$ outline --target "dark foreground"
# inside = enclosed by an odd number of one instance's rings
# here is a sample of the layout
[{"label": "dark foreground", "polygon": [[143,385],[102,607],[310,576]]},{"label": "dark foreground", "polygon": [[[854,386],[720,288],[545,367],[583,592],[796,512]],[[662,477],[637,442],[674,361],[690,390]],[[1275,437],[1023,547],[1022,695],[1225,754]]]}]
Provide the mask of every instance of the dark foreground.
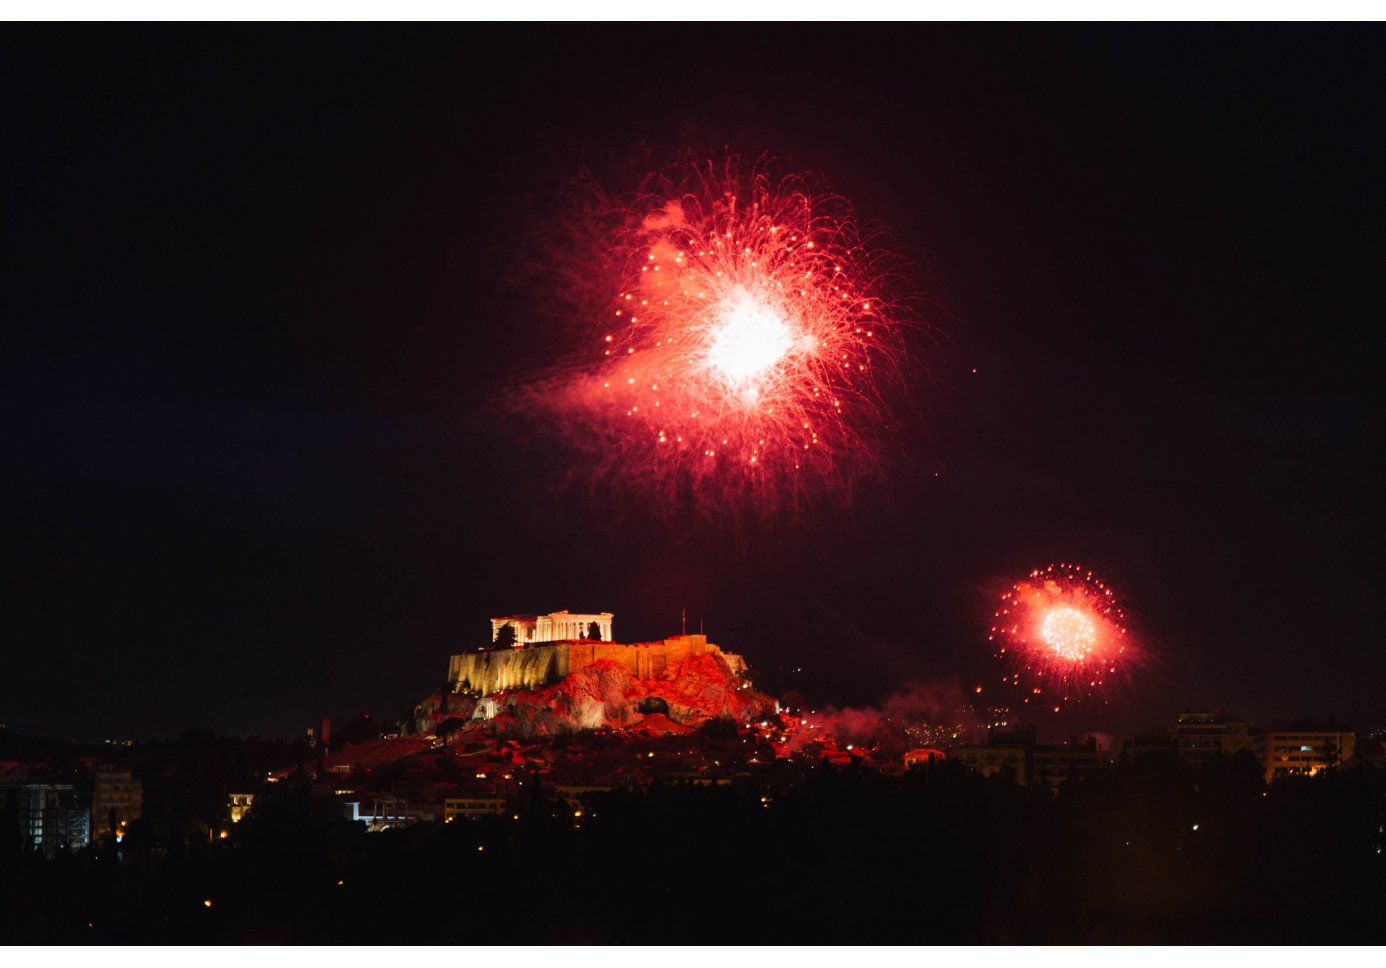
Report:
[{"label": "dark foreground", "polygon": [[1386,943],[1386,856],[1382,848],[1383,773],[1369,767],[1265,788],[1253,766],[1232,761],[1194,775],[1176,763],[1121,764],[1107,774],[1068,784],[1055,797],[963,773],[954,763],[892,779],[863,770],[824,771],[794,793],[656,786],[645,798],[616,793],[588,796],[581,811],[552,798],[537,801],[520,814],[368,834],[291,783],[277,784],[227,840],[115,855],[113,846],[51,861],[9,852],[0,864],[0,941],[116,943],[846,943]]}]

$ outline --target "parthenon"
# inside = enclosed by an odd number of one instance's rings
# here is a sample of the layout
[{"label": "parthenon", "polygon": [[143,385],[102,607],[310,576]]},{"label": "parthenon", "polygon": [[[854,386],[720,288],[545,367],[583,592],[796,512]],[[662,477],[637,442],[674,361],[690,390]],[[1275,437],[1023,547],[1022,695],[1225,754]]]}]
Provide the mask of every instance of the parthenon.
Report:
[{"label": "parthenon", "polygon": [[[543,615],[513,615],[492,618],[493,642],[497,641],[503,628],[508,625],[515,629],[515,646],[523,646],[536,643],[586,640],[613,641],[612,634],[613,612],[587,614],[571,613],[565,610]],[[590,633],[593,623],[597,626],[599,634],[595,639]]]}]

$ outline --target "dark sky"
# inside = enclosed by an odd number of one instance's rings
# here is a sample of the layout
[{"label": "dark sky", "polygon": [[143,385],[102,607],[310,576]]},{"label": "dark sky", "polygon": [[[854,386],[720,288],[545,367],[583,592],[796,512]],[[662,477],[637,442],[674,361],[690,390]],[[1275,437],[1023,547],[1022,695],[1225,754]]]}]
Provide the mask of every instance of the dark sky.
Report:
[{"label": "dark sky", "polygon": [[[481,643],[499,612],[612,609],[622,641],[675,633],[681,607],[764,672],[767,686],[800,685],[816,702],[873,703],[908,681],[996,679],[985,632],[994,591],[1038,564],[1073,559],[1099,570],[1120,592],[1153,663],[1097,724],[1121,729],[1170,720],[1178,708],[1216,705],[1254,719],[1335,714],[1362,727],[1386,726],[1379,383],[1381,359],[1386,74],[1382,28],[667,27],[202,29],[10,28],[0,40],[0,295],[7,450],[2,534],[10,569],[0,723],[56,736],[163,735],[189,726],[281,735],[365,709],[392,716],[443,681],[448,653]],[[530,253],[539,189],[640,146],[723,145],[822,172],[865,216],[890,226],[932,300],[933,338],[914,341],[921,434],[891,455],[890,484],[849,508],[814,508],[757,526],[661,522],[628,498],[582,498],[551,484],[572,474],[571,455],[484,414],[561,340],[566,321],[507,280]]]}]

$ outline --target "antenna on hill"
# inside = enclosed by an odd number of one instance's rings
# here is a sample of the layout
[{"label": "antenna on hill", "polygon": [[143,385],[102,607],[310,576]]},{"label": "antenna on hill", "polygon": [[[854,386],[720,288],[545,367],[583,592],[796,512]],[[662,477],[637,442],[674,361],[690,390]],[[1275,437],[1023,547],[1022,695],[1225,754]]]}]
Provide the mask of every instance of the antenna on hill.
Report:
[{"label": "antenna on hill", "polygon": [[704,624],[703,617],[704,616],[700,615],[700,619],[699,626],[700,630],[699,635],[705,635],[704,628]]},{"label": "antenna on hill", "polygon": [[686,608],[681,609],[681,635],[687,635],[686,620]]}]

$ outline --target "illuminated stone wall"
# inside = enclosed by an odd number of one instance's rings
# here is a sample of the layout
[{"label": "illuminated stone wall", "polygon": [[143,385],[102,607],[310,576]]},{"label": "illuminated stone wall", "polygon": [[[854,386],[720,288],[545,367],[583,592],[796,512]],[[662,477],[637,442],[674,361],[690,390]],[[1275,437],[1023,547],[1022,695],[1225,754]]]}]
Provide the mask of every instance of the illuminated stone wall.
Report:
[{"label": "illuminated stone wall", "polygon": [[659,678],[681,660],[694,655],[719,654],[737,677],[745,677],[746,666],[742,656],[723,652],[702,635],[685,635],[654,642],[625,645],[605,642],[566,642],[515,649],[460,654],[450,657],[448,681],[453,691],[480,697],[515,689],[532,689],[558,682],[598,661],[607,660],[617,662],[633,677],[643,679]]},{"label": "illuminated stone wall", "polygon": [[532,689],[560,681],[568,675],[568,643],[559,643],[552,645],[540,645],[519,649],[509,649],[454,655],[450,657],[448,681],[454,693],[464,693],[479,697],[516,689]]}]

